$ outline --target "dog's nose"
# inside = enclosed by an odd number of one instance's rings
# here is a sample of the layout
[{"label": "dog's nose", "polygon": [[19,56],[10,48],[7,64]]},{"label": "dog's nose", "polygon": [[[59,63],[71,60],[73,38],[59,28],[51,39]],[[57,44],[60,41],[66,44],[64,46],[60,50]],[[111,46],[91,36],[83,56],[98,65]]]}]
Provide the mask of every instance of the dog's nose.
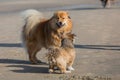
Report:
[{"label": "dog's nose", "polygon": [[55,24],[59,27],[59,28],[64,26],[66,24],[62,22],[59,22]]},{"label": "dog's nose", "polygon": [[59,22],[59,25],[62,25],[62,22]]}]

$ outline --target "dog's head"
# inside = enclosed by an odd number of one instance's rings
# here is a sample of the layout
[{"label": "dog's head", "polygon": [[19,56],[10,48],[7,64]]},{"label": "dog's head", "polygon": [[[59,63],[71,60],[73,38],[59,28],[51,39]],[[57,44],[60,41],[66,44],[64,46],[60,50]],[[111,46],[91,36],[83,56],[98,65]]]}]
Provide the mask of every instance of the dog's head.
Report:
[{"label": "dog's head", "polygon": [[62,45],[60,46],[65,47],[73,48],[74,46],[73,42],[76,36],[75,34],[68,33],[64,39],[62,41]]},{"label": "dog's head", "polygon": [[55,12],[52,18],[52,22],[53,26],[51,26],[55,29],[66,28],[64,27],[68,28],[67,27],[72,25],[71,19],[68,13],[69,12],[63,11],[59,11]]}]

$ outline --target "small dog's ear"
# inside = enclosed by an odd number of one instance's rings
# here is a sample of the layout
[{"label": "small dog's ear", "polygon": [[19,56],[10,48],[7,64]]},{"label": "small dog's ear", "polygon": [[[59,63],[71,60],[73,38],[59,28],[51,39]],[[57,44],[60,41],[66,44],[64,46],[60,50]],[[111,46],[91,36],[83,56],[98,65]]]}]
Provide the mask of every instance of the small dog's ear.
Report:
[{"label": "small dog's ear", "polygon": [[74,34],[72,34],[73,39],[77,36]]},{"label": "small dog's ear", "polygon": [[67,35],[69,39],[70,38],[74,39],[76,36],[74,33],[70,34],[72,33],[68,33]]},{"label": "small dog's ear", "polygon": [[72,35],[75,37],[76,37],[76,34],[73,33]]},{"label": "small dog's ear", "polygon": [[72,17],[68,16],[69,19],[72,19],[70,18]]}]

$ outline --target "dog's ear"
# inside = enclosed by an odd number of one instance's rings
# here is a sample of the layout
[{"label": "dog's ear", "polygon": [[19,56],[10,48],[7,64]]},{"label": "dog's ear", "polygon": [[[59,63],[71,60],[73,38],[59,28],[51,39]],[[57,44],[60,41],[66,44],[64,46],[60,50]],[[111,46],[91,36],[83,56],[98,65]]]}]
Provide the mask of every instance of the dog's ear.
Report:
[{"label": "dog's ear", "polygon": [[73,39],[77,36],[73,33],[71,34],[72,33],[68,33],[67,36],[69,38]]},{"label": "dog's ear", "polygon": [[56,18],[58,13],[58,11],[54,12],[54,13],[52,18]]},{"label": "dog's ear", "polygon": [[52,17],[52,18],[56,18],[56,14],[54,13]]},{"label": "dog's ear", "polygon": [[67,14],[69,19],[71,19],[71,17],[69,15],[68,11],[66,11]]},{"label": "dog's ear", "polygon": [[74,38],[77,36],[75,34],[71,34],[71,38],[75,39]]},{"label": "dog's ear", "polygon": [[56,16],[57,14],[57,12],[54,12],[53,16]]},{"label": "dog's ear", "polygon": [[70,18],[72,17],[68,16],[69,19],[72,19]]}]

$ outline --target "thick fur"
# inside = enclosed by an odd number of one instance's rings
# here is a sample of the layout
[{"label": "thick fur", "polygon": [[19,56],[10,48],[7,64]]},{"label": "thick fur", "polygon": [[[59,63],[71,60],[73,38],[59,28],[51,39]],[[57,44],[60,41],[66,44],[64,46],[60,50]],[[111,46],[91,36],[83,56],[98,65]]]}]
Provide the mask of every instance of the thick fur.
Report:
[{"label": "thick fur", "polygon": [[101,0],[102,4],[102,5],[105,9],[106,5],[107,7],[111,7],[111,4],[114,4],[115,0]]},{"label": "thick fur", "polygon": [[[54,67],[58,67],[59,68],[61,73],[70,73],[72,69],[73,70],[75,69],[72,67],[75,57],[75,51],[73,43],[74,35],[75,34],[70,34],[68,38],[64,38],[62,42],[62,46],[58,48],[54,48],[50,49],[49,50],[47,54],[47,56],[49,64],[49,70],[50,74],[52,72],[54,72]],[[69,71],[65,70],[68,68]]]},{"label": "thick fur", "polygon": [[52,47],[52,48],[55,47],[59,47],[61,46],[62,36],[63,34],[70,33],[72,29],[72,22],[70,18],[68,13],[65,11],[59,11],[55,12],[53,16],[49,19],[45,19],[40,12],[39,12],[35,10],[28,10],[23,13],[24,15],[25,24],[23,28],[22,35],[22,37],[23,43],[29,56],[29,61],[30,59],[31,63],[35,63],[34,64],[39,62],[36,56],[37,52],[41,50],[41,48],[45,48],[48,49]]}]

